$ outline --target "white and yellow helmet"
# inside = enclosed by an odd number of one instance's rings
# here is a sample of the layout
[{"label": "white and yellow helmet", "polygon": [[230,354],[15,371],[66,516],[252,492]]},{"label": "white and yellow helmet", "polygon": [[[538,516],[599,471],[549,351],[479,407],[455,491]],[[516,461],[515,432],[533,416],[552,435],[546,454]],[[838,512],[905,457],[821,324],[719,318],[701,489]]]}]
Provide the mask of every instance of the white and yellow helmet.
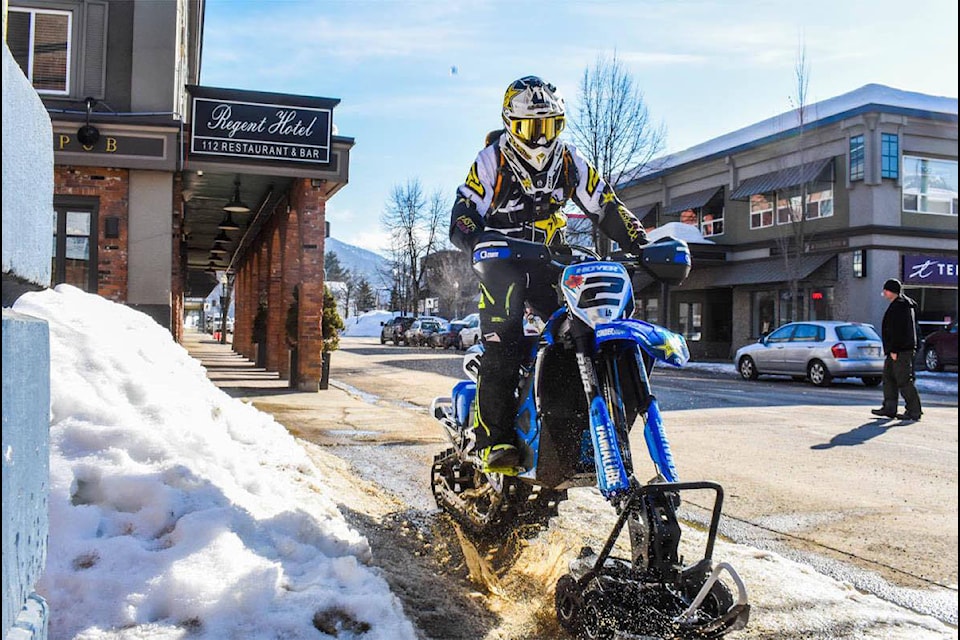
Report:
[{"label": "white and yellow helmet", "polygon": [[558,137],[565,125],[565,110],[564,99],[555,86],[535,76],[526,76],[511,83],[504,95],[502,117],[508,136],[508,142],[519,155],[538,170],[542,170],[550,160],[558,141]]}]

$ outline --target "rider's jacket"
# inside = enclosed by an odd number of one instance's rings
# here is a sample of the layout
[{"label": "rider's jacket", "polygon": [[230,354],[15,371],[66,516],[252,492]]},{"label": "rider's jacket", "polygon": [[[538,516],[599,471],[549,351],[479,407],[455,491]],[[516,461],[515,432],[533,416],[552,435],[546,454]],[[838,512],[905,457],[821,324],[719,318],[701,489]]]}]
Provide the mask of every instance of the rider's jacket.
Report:
[{"label": "rider's jacket", "polygon": [[562,243],[566,216],[560,211],[571,198],[590,220],[624,249],[629,250],[645,243],[646,237],[641,223],[622,203],[611,188],[573,145],[559,141],[551,162],[538,172],[519,159],[507,143],[507,134],[503,133],[479,153],[457,195],[451,214],[450,239],[462,251],[471,252],[480,235],[487,231],[496,231],[512,237],[553,245]]}]

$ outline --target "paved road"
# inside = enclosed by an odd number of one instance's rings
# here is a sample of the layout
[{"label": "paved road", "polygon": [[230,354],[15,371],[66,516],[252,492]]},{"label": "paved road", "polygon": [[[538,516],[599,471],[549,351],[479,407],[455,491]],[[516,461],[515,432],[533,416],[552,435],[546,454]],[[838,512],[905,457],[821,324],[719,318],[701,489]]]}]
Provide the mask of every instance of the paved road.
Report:
[{"label": "paved road", "polygon": [[[875,420],[868,411],[877,405],[880,391],[851,382],[824,389],[786,379],[748,382],[733,376],[656,369],[652,382],[666,414],[665,419],[681,478],[718,480],[726,489],[724,534],[736,541],[801,559],[821,571],[869,591],[956,624],[957,547],[957,395],[926,396],[924,421],[913,424]],[[434,396],[447,395],[453,381],[460,378],[461,353],[380,345],[376,338],[346,338],[333,358],[332,378],[335,383],[400,406],[426,408]],[[946,590],[953,609],[944,613],[942,599],[917,604],[915,590]],[[411,423],[408,437],[422,443],[434,435]],[[635,460],[648,459],[640,442],[635,442]]]}]

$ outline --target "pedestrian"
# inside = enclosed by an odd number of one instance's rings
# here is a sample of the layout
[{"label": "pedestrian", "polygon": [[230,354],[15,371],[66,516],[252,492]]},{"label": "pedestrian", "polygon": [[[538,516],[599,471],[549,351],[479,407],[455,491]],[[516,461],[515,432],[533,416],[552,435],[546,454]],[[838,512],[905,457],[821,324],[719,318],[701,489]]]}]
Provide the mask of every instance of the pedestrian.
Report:
[{"label": "pedestrian", "polygon": [[[637,254],[647,241],[642,224],[574,146],[557,138],[566,124],[564,100],[555,86],[533,75],[512,82],[505,92],[501,114],[504,128],[490,133],[458,192],[451,214],[450,240],[466,254],[506,236],[557,248],[565,246],[563,206],[571,199],[590,220],[625,251]],[[513,425],[519,402],[514,393],[519,380],[521,359],[531,350],[525,341],[537,339],[524,333],[525,301],[546,317],[560,305],[553,281],[545,281],[538,272],[524,271],[510,263],[488,264],[483,267],[479,308],[484,348],[477,384],[476,451],[484,471],[517,475],[520,463]]]},{"label": "pedestrian", "polygon": [[[916,326],[916,302],[902,293],[902,283],[896,279],[888,279],[883,286],[882,295],[890,302],[882,321],[882,340],[885,357],[883,373],[883,404],[881,408],[872,410],[873,415],[889,418],[914,421],[920,421],[922,414],[920,398],[915,385],[914,361],[918,344]],[[905,411],[901,414],[896,413],[900,396],[904,397]]]}]

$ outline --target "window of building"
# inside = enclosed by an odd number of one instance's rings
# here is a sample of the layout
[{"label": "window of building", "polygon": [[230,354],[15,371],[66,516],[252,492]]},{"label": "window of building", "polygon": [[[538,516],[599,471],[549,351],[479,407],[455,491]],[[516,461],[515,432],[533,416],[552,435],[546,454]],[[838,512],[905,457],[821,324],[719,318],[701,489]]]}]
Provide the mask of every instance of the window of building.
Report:
[{"label": "window of building", "polygon": [[64,11],[10,7],[8,17],[8,44],[13,56],[38,93],[53,95],[71,95],[70,72],[72,53],[72,13]]},{"label": "window of building", "polygon": [[724,233],[724,220],[723,209],[720,209],[719,213],[702,213],[701,234],[705,237],[720,235]]},{"label": "window of building", "polygon": [[755,194],[750,197],[750,229],[757,229],[773,226],[773,199],[770,194]]},{"label": "window of building", "polygon": [[902,195],[904,211],[933,214],[950,215],[957,215],[958,197],[958,162],[954,160],[945,160],[903,155]]},{"label": "window of building", "polygon": [[775,294],[771,291],[757,291],[752,293],[752,335],[756,337],[764,335],[775,329],[774,318],[775,320],[776,299]]},{"label": "window of building", "polygon": [[798,290],[796,298],[791,294],[790,289],[782,289],[779,291],[778,312],[778,326],[797,320],[802,319],[802,292]]},{"label": "window of building", "polygon": [[833,189],[831,184],[818,183],[812,185],[807,195],[806,208],[806,219],[813,219],[831,217],[833,214]]},{"label": "window of building", "polygon": [[881,177],[895,179],[899,178],[899,136],[896,134],[883,133],[881,136]]},{"label": "window of building", "polygon": [[803,188],[798,187],[777,191],[777,224],[786,224],[800,221],[802,211],[806,211],[805,219],[815,219],[833,216],[833,191],[831,183],[811,183]]},{"label": "window of building", "polygon": [[818,287],[810,290],[809,297],[809,311],[807,315],[807,319],[812,320],[834,320],[834,287]]},{"label": "window of building", "polygon": [[681,334],[685,337],[687,341],[700,341],[702,338],[702,303],[697,302],[691,303],[681,302],[678,306],[678,323]]},{"label": "window of building", "polygon": [[659,298],[651,297],[649,298],[640,298],[637,300],[634,317],[655,324],[659,324]]},{"label": "window of building", "polygon": [[55,200],[53,218],[54,227],[51,272],[51,286],[63,283],[69,284],[88,292],[96,293],[98,280],[97,263],[98,233],[97,198],[75,198],[71,199]]},{"label": "window of building", "polygon": [[852,255],[853,275],[856,278],[863,278],[867,276],[867,269],[866,250],[862,249],[854,251]]},{"label": "window of building", "polygon": [[801,203],[801,198],[799,189],[795,189],[783,190],[776,192],[777,198],[777,224],[787,224],[793,222],[798,222],[801,218],[800,214],[802,210]]},{"label": "window of building", "polygon": [[834,288],[830,286],[812,287],[808,285],[799,288],[795,299],[788,289],[755,291],[751,295],[751,328],[753,337],[762,336],[770,332],[775,328],[796,320],[835,320]]},{"label": "window of building", "polygon": [[[63,0],[56,3],[57,9],[30,7],[30,0],[11,0],[7,20],[7,39],[12,55],[39,94],[47,96],[62,96],[78,99],[89,97],[104,99],[106,83],[106,65],[108,2],[104,0]],[[31,4],[50,6],[55,3],[38,1]]]},{"label": "window of building", "polygon": [[856,136],[851,136],[849,140],[849,180],[854,181],[864,179],[865,160],[864,135],[858,135]]}]

